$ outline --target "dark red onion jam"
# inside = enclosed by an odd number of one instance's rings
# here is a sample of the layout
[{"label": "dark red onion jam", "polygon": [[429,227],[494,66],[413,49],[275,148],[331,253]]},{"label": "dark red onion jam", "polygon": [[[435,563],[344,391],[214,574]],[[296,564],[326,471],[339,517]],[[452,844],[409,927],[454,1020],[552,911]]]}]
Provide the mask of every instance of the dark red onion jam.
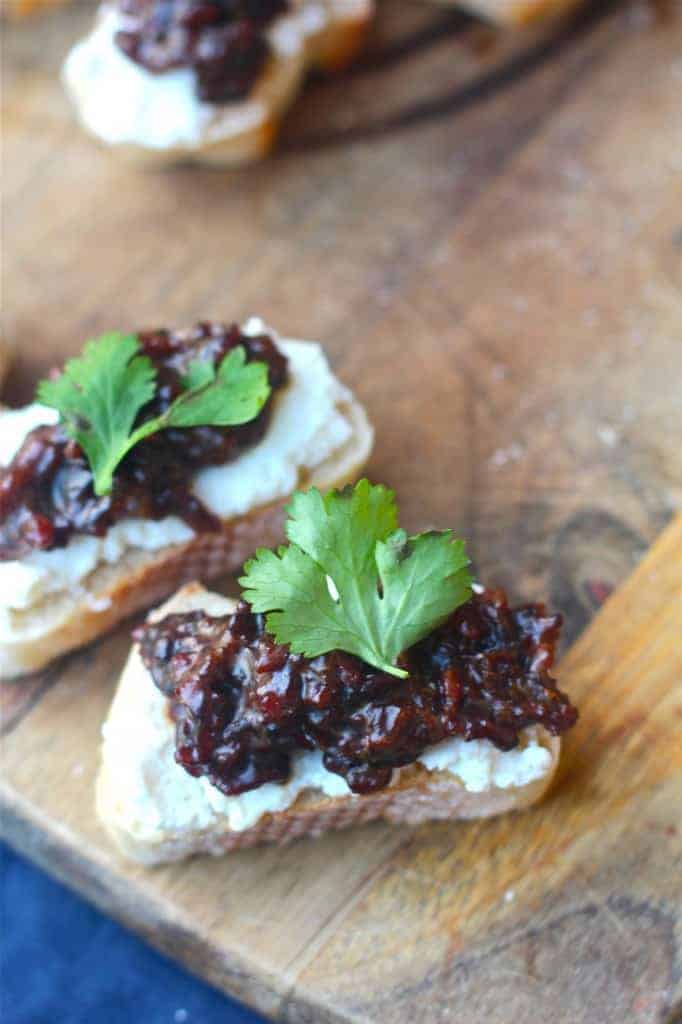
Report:
[{"label": "dark red onion jam", "polygon": [[457,610],[445,624],[401,656],[400,663],[410,674],[404,681],[380,672],[353,656],[337,651],[311,660],[291,653],[266,634],[263,618],[241,602],[234,614],[214,618],[200,611],[170,615],[157,624],[147,624],[136,631],[142,657],[158,688],[168,697],[176,728],[176,759],[192,776],[204,776],[224,794],[240,794],[270,781],[285,782],[290,776],[292,753],[303,750],[322,750],[325,768],[344,777],[353,792],[367,794],[388,786],[394,768],[412,764],[426,748],[447,738],[487,739],[504,751],[517,747],[523,729],[539,724],[556,736],[574,726],[578,713],[550,675],[562,620],[538,603],[510,609],[503,591],[486,589]]},{"label": "dark red onion jam", "polygon": [[198,97],[203,101],[216,104],[239,100],[248,95],[264,69],[271,51],[266,35],[267,26],[277,17],[286,12],[289,6],[288,0],[118,0],[118,8],[123,18],[123,27],[116,33],[115,43],[129,58],[152,73],[160,73],[179,68],[191,68],[195,72]]},{"label": "dark red onion jam", "polygon": [[160,519],[177,515],[198,532],[216,530],[220,525],[190,490],[193,477],[199,468],[233,461],[242,451],[260,441],[268,428],[274,393],[287,383],[287,360],[268,335],[245,336],[236,325],[202,323],[182,331],[156,330],[139,333],[141,351],[151,359],[157,371],[156,395],[140,414],[139,422],[162,413],[181,392],[181,381],[191,360],[202,359],[218,365],[233,348],[242,344],[249,360],[266,362],[272,394],[256,419],[236,427],[205,427],[165,430],[134,447],[115,472],[112,494],[102,497],[95,496],[91,471],[82,451],[59,425],[39,427],[31,432],[9,466],[0,471],[0,561],[20,558],[35,549],[47,550],[65,546],[74,534],[104,535],[116,522],[128,518]]}]

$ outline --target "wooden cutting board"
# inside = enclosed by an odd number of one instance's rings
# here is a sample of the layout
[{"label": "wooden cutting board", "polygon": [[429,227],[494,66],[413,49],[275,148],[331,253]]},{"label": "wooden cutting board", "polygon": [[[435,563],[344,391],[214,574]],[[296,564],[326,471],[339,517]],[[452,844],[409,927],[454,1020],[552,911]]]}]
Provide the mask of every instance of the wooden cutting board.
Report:
[{"label": "wooden cutting board", "polygon": [[[407,528],[450,524],[468,539],[480,578],[506,586],[515,598],[547,597],[567,614],[567,642],[583,636],[562,662],[562,680],[582,709],[581,723],[566,745],[560,782],[545,805],[528,814],[495,822],[404,830],[375,826],[309,843],[149,871],[124,865],[99,830],[91,809],[99,730],[128,648],[128,627],[37,677],[3,688],[3,831],[19,848],[198,973],[276,1018],[292,1022],[414,1022],[418,1024],[672,1024],[681,1005],[679,722],[682,526],[677,520],[641,561],[682,500],[682,107],[681,6],[597,2],[568,22],[498,37],[465,16],[399,0],[385,0],[374,40],[356,70],[340,79],[313,83],[286,124],[279,156],[249,171],[140,173],[119,165],[76,131],[55,77],[64,52],[91,17],[82,3],[4,32],[4,332],[19,351],[4,397],[15,404],[31,396],[36,376],[102,330],[259,313],[286,333],[323,340],[334,365],[371,409],[378,436],[369,474],[398,487]],[[583,633],[598,607],[639,563],[639,569]]]},{"label": "wooden cutting board", "polygon": [[414,830],[375,825],[279,849],[264,848],[215,860],[203,858],[161,869],[133,868],[118,857],[99,829],[92,810],[92,777],[96,769],[99,728],[127,646],[125,636],[113,637],[45,677],[36,700],[4,740],[3,829],[13,844],[194,971],[276,1019],[289,1022],[421,1022],[603,1024],[672,1024],[680,998],[682,748],[679,742],[682,700],[682,520],[679,516],[630,579],[609,602],[561,665],[561,678],[581,710],[581,721],[565,742],[559,780],[546,802],[529,812],[480,823],[431,824]]}]

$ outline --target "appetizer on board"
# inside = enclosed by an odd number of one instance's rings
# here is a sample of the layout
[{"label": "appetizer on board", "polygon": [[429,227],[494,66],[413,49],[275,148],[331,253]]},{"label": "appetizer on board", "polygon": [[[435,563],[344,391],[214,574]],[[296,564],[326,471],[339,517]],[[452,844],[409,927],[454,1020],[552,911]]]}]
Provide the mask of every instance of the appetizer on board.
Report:
[{"label": "appetizer on board", "polygon": [[283,503],[301,485],[328,487],[356,478],[373,447],[373,431],[362,408],[332,373],[319,344],[280,338],[255,317],[241,327],[206,322],[183,331],[155,330],[132,335],[111,334],[87,344],[81,357],[68,361],[62,373],[39,385],[37,405],[0,412],[0,569],[0,677],[11,678],[43,667],[62,653],[85,644],[133,612],[157,603],[186,581],[237,571],[258,544],[274,544],[282,537]]},{"label": "appetizer on board", "polygon": [[315,489],[295,495],[289,507],[288,545],[275,552],[261,549],[245,567],[240,604],[193,584],[184,588],[134,633],[135,643],[105,725],[96,799],[99,817],[125,856],[150,865],[202,852],[219,853],[264,842],[282,842],[380,818],[404,825],[435,819],[485,817],[529,805],[543,796],[557,767],[561,735],[575,723],[577,713],[550,674],[562,620],[537,603],[510,609],[504,594],[472,584],[463,544],[446,531],[408,537],[398,526],[393,492],[366,482],[324,495]]},{"label": "appetizer on board", "polygon": [[85,130],[127,157],[160,163],[189,159],[219,165],[241,164],[264,156],[272,147],[281,118],[300,90],[311,66],[333,71],[350,63],[360,46],[373,13],[372,0],[198,0],[114,0],[101,6],[94,29],[70,52],[63,69],[63,81]]}]

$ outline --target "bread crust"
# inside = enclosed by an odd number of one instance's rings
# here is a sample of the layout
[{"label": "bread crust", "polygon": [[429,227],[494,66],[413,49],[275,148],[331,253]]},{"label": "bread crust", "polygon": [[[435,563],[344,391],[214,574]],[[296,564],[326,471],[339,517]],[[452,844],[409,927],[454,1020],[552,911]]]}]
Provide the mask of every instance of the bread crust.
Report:
[{"label": "bread crust", "polygon": [[319,797],[311,791],[300,796],[288,810],[264,816],[256,825],[239,832],[230,830],[228,826],[182,833],[169,830],[154,840],[138,837],[126,827],[117,810],[116,777],[108,768],[101,768],[96,784],[96,809],[99,819],[121,853],[129,859],[150,866],[177,861],[198,854],[220,855],[265,844],[285,845],[295,840],[318,837],[327,832],[383,820],[394,825],[415,826],[431,821],[481,819],[526,808],[540,801],[549,789],[558,765],[561,741],[542,730],[539,735],[552,757],[551,768],[545,776],[524,786],[502,789],[494,787],[483,793],[468,792],[451,774],[442,771],[430,772],[418,765],[402,772],[398,784],[372,796],[350,797]]},{"label": "bread crust", "polygon": [[[428,821],[483,818],[527,807],[541,799],[551,784],[559,760],[560,740],[538,727],[537,739],[550,753],[550,765],[543,776],[525,785],[506,788],[491,787],[484,792],[469,792],[451,772],[429,771],[418,763],[401,770],[395,783],[373,795],[330,797],[311,789],[304,790],[287,810],[265,814],[253,825],[241,831],[231,829],[225,817],[219,817],[210,827],[189,829],[163,827],[150,834],[142,828],[121,793],[115,757],[107,756],[105,744],[96,786],[96,810],[100,821],[123,855],[140,863],[152,865],[176,861],[195,854],[218,855],[267,843],[283,845],[300,838],[314,838],[326,832],[380,820],[399,825],[418,825]],[[151,614],[150,619],[158,619],[169,613],[201,607],[213,614],[225,614],[234,608],[235,602],[206,591],[198,583],[183,587],[166,605]],[[109,714],[112,723],[127,710],[131,682],[125,683],[127,673],[139,669],[139,654],[135,647]]]},{"label": "bread crust", "polygon": [[9,343],[4,339],[0,337],[0,389],[3,385],[11,367],[12,359],[12,349]]},{"label": "bread crust", "polygon": [[[155,149],[132,143],[108,144],[111,150],[126,161],[149,166],[166,166],[181,162],[194,162],[216,167],[232,167],[247,164],[263,158],[273,148],[283,116],[301,88],[307,70],[313,67],[330,72],[341,70],[351,62],[362,45],[374,11],[374,0],[324,0],[323,5],[328,17],[327,23],[319,29],[308,34],[305,43],[296,54],[273,55],[253,94],[236,107],[245,108],[254,102],[262,108],[258,117],[238,130],[234,129],[235,105],[227,105],[223,114],[218,114],[205,133],[199,146],[181,145]],[[88,95],[87,83],[80,84],[65,73],[64,82],[82,126],[98,139],[83,114]]]},{"label": "bread crust", "polygon": [[556,16],[579,4],[582,0],[436,0],[437,3],[461,6],[486,19],[503,24],[517,26],[527,25],[544,17]]},{"label": "bread crust", "polygon": [[[197,579],[210,580],[239,570],[247,557],[259,546],[273,546],[283,538],[284,507],[289,497],[249,511],[246,515],[224,521],[220,532],[195,535],[189,542],[153,551],[131,550],[115,565],[99,565],[85,581],[83,590],[77,594],[49,595],[40,603],[25,611],[13,612],[11,635],[0,642],[0,679],[9,680],[37,671],[67,652],[85,645],[133,614],[158,602],[184,583]],[[353,434],[345,445],[313,470],[300,473],[299,486],[318,486],[322,489],[348,484],[359,475],[370,453],[373,442],[373,432],[363,409],[355,400],[339,405],[351,424]]]},{"label": "bread crust", "polygon": [[66,0],[0,0],[0,18],[17,19],[52,9],[68,1]]}]

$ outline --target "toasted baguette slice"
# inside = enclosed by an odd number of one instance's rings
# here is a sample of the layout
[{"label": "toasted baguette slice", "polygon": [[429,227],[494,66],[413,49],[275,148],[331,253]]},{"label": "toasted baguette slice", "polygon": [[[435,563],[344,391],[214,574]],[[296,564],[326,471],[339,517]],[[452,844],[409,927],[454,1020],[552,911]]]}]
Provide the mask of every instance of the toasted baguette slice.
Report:
[{"label": "toasted baguette slice", "polygon": [[439,3],[461,6],[486,19],[504,25],[522,26],[531,23],[544,17],[550,17],[562,13],[570,8],[578,5],[582,0],[435,0]]},{"label": "toasted baguette slice", "polygon": [[[370,796],[353,796],[339,777],[325,771],[320,764],[285,785],[269,784],[239,797],[226,798],[204,779],[193,778],[174,762],[175,733],[167,698],[156,688],[140,657],[137,647],[133,647],[103,730],[102,761],[96,785],[96,807],[99,818],[125,857],[149,865],[173,861],[198,853],[219,854],[268,842],[281,843],[379,819],[410,826],[434,819],[481,818],[528,806],[540,799],[547,790],[558,764],[560,741],[541,728],[526,730],[526,749],[512,752],[517,767],[498,770],[509,754],[502,754],[486,740],[463,744],[462,749],[490,766],[490,783],[472,792],[451,770],[429,770],[418,764],[400,771],[391,787]],[[217,616],[233,611],[235,602],[195,584],[185,587],[149,617],[157,620],[170,613],[202,609]],[[319,785],[333,792],[328,796]]]},{"label": "toasted baguette slice", "polygon": [[[112,146],[116,153],[133,162],[160,165],[188,161],[220,166],[235,166],[263,158],[273,146],[281,120],[301,88],[311,66],[335,72],[350,63],[361,45],[373,14],[373,0],[297,0],[291,12],[274,22],[270,31],[273,53],[266,69],[250,95],[241,101],[222,105],[199,104],[193,97],[194,85],[190,71],[181,90],[190,118],[201,120],[181,138],[171,125],[153,139],[129,118],[120,105],[133,102],[142,110],[149,102],[150,90],[164,89],[164,75],[151,75],[118,53],[112,40],[118,18],[112,5],[103,4],[94,31],[72,50],[64,65],[62,77],[82,125],[91,135]],[[124,95],[116,96],[118,76],[126,76]],[[163,102],[164,114],[171,103]]]},{"label": "toasted baguette slice", "polygon": [[[283,538],[284,508],[289,496],[251,509],[244,515],[224,520],[221,532],[194,535],[190,540],[149,551],[139,547],[129,548],[115,564],[101,563],[72,591],[50,592],[31,607],[11,610],[9,622],[0,621],[0,679],[11,679],[40,669],[62,654],[86,644],[137,611],[154,605],[184,583],[198,578],[208,580],[239,570],[247,557],[260,545],[273,546]],[[335,406],[344,416],[351,429],[348,439],[328,458],[313,467],[300,469],[297,486],[339,487],[356,479],[369,456],[373,442],[373,430],[362,408],[344,388],[344,399]]]}]

